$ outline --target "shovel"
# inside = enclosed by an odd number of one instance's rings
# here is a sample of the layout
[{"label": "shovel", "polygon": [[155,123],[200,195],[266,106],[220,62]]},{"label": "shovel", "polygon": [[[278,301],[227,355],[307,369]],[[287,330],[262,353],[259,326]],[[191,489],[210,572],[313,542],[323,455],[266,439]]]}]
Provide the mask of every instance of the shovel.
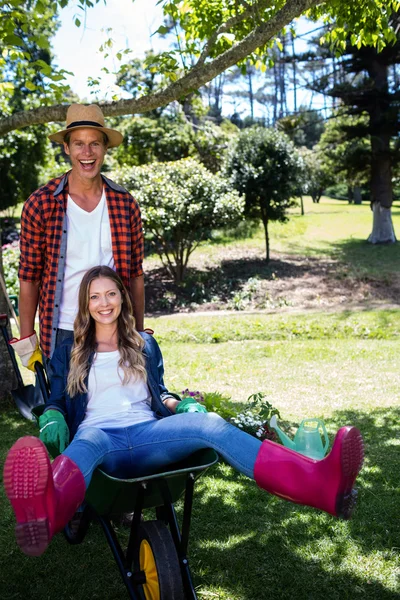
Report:
[{"label": "shovel", "polygon": [[[17,388],[11,391],[13,398],[18,409],[22,416],[29,420],[35,420],[35,416],[31,413],[33,408],[43,403],[43,392],[45,389],[44,387],[42,391],[43,383],[43,374],[40,370],[39,382],[40,386],[40,390],[31,384],[25,385],[23,381],[13,348],[9,345],[9,337],[7,327],[8,318],[6,314],[0,314],[0,325],[3,337],[5,341],[15,373],[17,380]],[[39,370],[37,365],[41,366],[39,362],[34,365],[37,372]]]}]

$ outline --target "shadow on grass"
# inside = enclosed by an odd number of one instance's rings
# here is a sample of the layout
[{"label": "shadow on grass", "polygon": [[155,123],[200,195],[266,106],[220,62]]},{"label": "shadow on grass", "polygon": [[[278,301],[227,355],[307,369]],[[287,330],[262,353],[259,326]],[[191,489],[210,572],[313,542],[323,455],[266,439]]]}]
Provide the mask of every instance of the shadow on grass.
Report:
[{"label": "shadow on grass", "polygon": [[361,278],[364,274],[365,279],[369,277],[388,278],[390,279],[392,274],[398,274],[400,270],[400,243],[376,245],[368,243],[366,240],[354,239],[349,239],[331,244],[332,254],[336,259],[345,264],[353,270],[354,274],[358,273]]},{"label": "shadow on grass", "polygon": [[[224,464],[219,464],[198,481],[193,511],[189,555],[199,599],[212,597],[239,600],[256,600],[265,598],[307,600],[354,598],[394,599],[395,595],[395,580],[396,548],[400,534],[398,508],[399,504],[400,424],[400,408],[384,409],[380,408],[368,413],[352,410],[338,412],[326,423],[331,433],[345,423],[354,423],[362,430],[366,444],[366,462],[357,483],[360,491],[359,504],[352,521],[344,522],[309,508],[297,506],[264,493],[256,485]],[[0,593],[2,600],[21,598],[36,600],[56,597],[62,600],[121,599],[128,597],[99,527],[93,525],[82,545],[70,547],[61,535],[56,536],[49,549],[42,557],[35,559],[24,556],[16,546],[13,533],[14,521],[11,510],[1,488],[0,499],[2,505]],[[0,418],[0,450],[1,468],[7,450],[16,438],[36,431],[33,425],[19,418],[17,413],[1,413]],[[183,511],[179,503],[178,514]]]},{"label": "shadow on grass", "polygon": [[175,308],[189,307],[194,304],[213,303],[228,303],[234,294],[241,291],[250,278],[257,277],[260,281],[264,280],[287,279],[293,280],[295,286],[295,279],[303,276],[307,273],[319,276],[326,276],[334,270],[334,266],[318,259],[309,257],[306,259],[293,257],[293,261],[274,259],[267,264],[265,260],[258,258],[245,258],[225,260],[217,267],[209,267],[206,271],[189,266],[184,280],[180,286],[175,285],[164,268],[156,268],[146,273],[146,310],[150,313],[169,312]]},{"label": "shadow on grass", "polygon": [[316,286],[320,280],[323,289],[327,287],[337,294],[337,288],[350,297],[356,291],[364,290],[368,297],[376,301],[398,304],[400,297],[400,244],[382,245],[372,245],[363,240],[353,239],[326,245],[325,257],[321,257],[321,249],[309,248],[305,257],[303,247],[292,244],[290,249],[293,255],[280,258],[273,258],[268,264],[263,258],[255,257],[226,258],[217,266],[210,266],[204,270],[192,266],[187,269],[185,279],[179,286],[174,283],[164,268],[156,268],[146,272],[146,310],[153,314],[170,312],[176,309],[191,309],[203,304],[208,304],[210,308],[221,308],[221,304],[225,304],[229,309],[235,294],[246,294],[245,287],[253,277],[261,283],[269,282],[268,291],[274,295],[275,281],[282,287],[284,295],[295,291],[300,283],[308,292],[306,276]]},{"label": "shadow on grass", "polygon": [[[206,559],[212,567],[201,580],[203,585],[219,585],[237,598],[266,598],[270,592],[273,598],[350,598],[355,594],[370,598],[394,598],[394,568],[400,531],[398,508],[400,497],[399,482],[400,447],[398,441],[400,434],[400,408],[374,410],[370,414],[353,410],[337,412],[327,424],[332,432],[347,422],[357,425],[363,433],[366,445],[366,462],[358,480],[359,502],[353,519],[348,522],[337,521],[326,515],[304,507],[300,508],[262,493],[227,467],[219,467],[218,479],[236,483],[232,498],[227,501],[218,494],[218,489],[210,496],[209,486],[203,482],[200,494],[201,514],[208,514],[206,525],[199,518],[192,530],[193,543],[195,555],[202,567]],[[232,539],[228,552],[225,546]],[[235,573],[234,586],[230,577]]]}]

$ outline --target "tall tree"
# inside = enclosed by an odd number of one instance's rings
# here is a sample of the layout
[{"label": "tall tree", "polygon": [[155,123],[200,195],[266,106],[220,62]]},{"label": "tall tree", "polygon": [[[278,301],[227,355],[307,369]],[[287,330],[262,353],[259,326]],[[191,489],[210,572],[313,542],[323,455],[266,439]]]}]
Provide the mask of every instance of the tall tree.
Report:
[{"label": "tall tree", "polygon": [[[39,14],[45,18],[35,22],[34,32],[27,18],[27,11],[36,3],[32,2],[18,3],[19,18],[15,18],[13,33],[4,18],[12,3],[1,3],[0,31],[7,33],[4,38],[5,44],[0,62],[0,117],[5,118],[14,114],[40,106],[43,99],[45,71],[52,71],[50,49],[46,41],[57,28],[56,16],[49,0],[43,0]],[[39,184],[40,169],[46,161],[50,147],[47,140],[47,126],[41,125],[37,127],[29,127],[21,131],[12,131],[0,139],[0,210],[15,206],[19,202],[23,201]],[[1,377],[0,400],[4,400],[13,385],[12,368],[4,341],[0,347],[0,374],[7,372],[7,376]],[[1,291],[0,296],[0,312],[7,312],[6,299]],[[11,52],[7,44],[18,41],[21,52]],[[54,95],[50,88],[47,100],[54,102]],[[1,249],[0,251],[0,270],[1,266]],[[43,40],[40,45],[36,40]]]},{"label": "tall tree", "polygon": [[[398,152],[393,146],[392,141],[397,138],[400,128],[400,93],[397,87],[390,86],[389,67],[400,62],[400,40],[389,46],[378,53],[375,48],[350,46],[348,55],[342,64],[344,71],[354,79],[354,75],[359,76],[353,84],[348,81],[331,89],[330,94],[341,99],[352,114],[368,114],[368,122],[361,130],[358,125],[356,131],[359,136],[369,136],[371,157],[370,166],[370,197],[373,214],[373,228],[368,240],[372,243],[392,243],[396,241],[391,215],[393,196],[392,170],[394,162],[399,159]],[[347,136],[355,135],[354,129],[348,129]]]},{"label": "tall tree", "polygon": [[331,176],[330,185],[342,182],[347,186],[349,202],[354,199],[355,189],[362,187],[367,187],[370,179],[371,165],[370,138],[365,134],[368,124],[368,118],[367,114],[357,115],[349,115],[343,107],[336,111],[327,122],[324,131],[318,144],[314,149],[317,162],[323,162],[325,168]]}]

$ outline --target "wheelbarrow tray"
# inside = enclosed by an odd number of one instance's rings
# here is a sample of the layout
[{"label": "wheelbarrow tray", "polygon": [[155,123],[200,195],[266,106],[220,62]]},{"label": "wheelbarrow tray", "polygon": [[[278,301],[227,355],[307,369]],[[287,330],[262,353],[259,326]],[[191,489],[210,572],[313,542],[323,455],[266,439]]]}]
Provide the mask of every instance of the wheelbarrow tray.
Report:
[{"label": "wheelbarrow tray", "polygon": [[85,499],[95,510],[98,515],[110,517],[131,511],[136,502],[141,483],[146,482],[146,488],[142,509],[152,508],[162,505],[164,501],[160,489],[160,479],[163,487],[167,484],[170,500],[173,504],[181,497],[185,490],[187,475],[192,473],[195,481],[203,471],[217,462],[219,458],[213,449],[206,449],[194,453],[180,462],[175,464],[167,471],[165,466],[162,471],[138,478],[128,479],[118,479],[106,474],[99,467],[95,470],[89,487],[87,491]]}]

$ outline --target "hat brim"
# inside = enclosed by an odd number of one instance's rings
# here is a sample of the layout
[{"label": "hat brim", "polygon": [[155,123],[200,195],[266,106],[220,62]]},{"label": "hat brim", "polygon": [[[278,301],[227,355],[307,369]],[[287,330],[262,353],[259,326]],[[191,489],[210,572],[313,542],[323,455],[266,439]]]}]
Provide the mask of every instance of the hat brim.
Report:
[{"label": "hat brim", "polygon": [[55,133],[48,136],[51,141],[56,143],[63,144],[64,142],[65,135],[70,132],[80,129],[95,129],[102,132],[107,136],[108,140],[108,147],[117,147],[122,143],[123,139],[123,135],[118,131],[104,127],[88,125],[78,126],[69,128]]}]

